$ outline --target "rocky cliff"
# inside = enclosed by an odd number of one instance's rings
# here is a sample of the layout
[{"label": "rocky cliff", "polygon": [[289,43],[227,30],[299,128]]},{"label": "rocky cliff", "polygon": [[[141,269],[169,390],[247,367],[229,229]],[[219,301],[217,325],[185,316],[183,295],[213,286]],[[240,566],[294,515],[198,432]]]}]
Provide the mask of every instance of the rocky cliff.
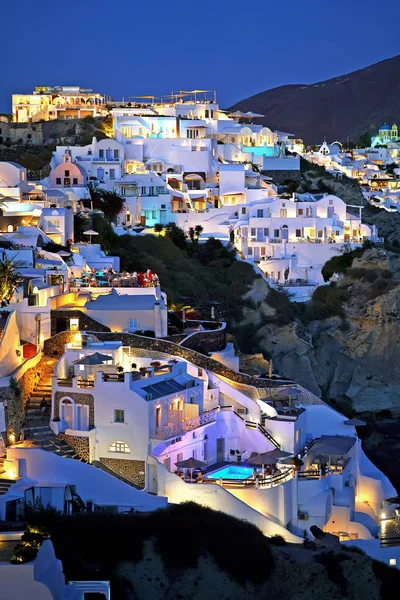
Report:
[{"label": "rocky cliff", "polygon": [[[348,272],[340,276],[336,285],[338,289],[345,290],[348,299],[341,307],[342,315],[321,319],[313,319],[313,305],[307,309],[309,315],[306,320],[301,313],[284,325],[279,322],[280,306],[271,307],[268,293],[262,301],[257,300],[244,311],[246,327],[257,326],[253,336],[255,351],[262,351],[267,358],[272,358],[275,371],[295,380],[316,394],[348,406],[352,410],[359,413],[375,412],[389,409],[392,413],[400,415],[400,266],[400,255],[374,248],[366,251],[360,258],[355,258]],[[247,298],[260,298],[260,284],[259,279]]]}]

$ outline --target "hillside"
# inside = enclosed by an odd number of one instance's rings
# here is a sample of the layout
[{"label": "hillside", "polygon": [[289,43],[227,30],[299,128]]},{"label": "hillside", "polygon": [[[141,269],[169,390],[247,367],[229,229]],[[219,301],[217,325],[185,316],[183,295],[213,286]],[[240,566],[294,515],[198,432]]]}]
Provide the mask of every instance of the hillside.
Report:
[{"label": "hillside", "polygon": [[325,136],[329,142],[336,140],[346,141],[348,136],[352,141],[357,142],[360,135],[367,131],[374,133],[383,122],[391,123],[400,119],[400,55],[354,72],[328,80],[308,85],[287,85],[264,91],[240,101],[233,106],[233,110],[251,111],[265,115],[264,119],[258,120],[271,128],[292,132],[298,137],[303,138],[306,144],[321,144]]},{"label": "hillside", "polygon": [[397,587],[400,582],[400,575],[398,571],[340,544],[335,536],[315,532],[319,537],[305,548],[300,545],[285,544],[283,538],[267,538],[253,525],[220,512],[192,503],[185,503],[147,514],[137,513],[124,515],[99,513],[80,514],[65,518],[52,528],[51,535],[57,557],[62,560],[66,579],[111,580],[111,597],[116,600],[210,600],[216,598],[223,600],[292,600],[340,600],[345,597],[354,600],[389,600],[390,586]]}]

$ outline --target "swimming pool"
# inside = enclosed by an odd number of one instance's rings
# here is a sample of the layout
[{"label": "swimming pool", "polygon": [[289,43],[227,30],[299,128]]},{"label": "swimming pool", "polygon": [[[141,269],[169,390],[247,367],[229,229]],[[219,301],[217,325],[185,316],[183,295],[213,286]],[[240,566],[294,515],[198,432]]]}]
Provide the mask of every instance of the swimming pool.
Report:
[{"label": "swimming pool", "polygon": [[230,465],[221,468],[213,472],[206,474],[204,478],[213,479],[228,479],[241,480],[246,479],[252,477],[253,471],[253,467],[248,466]]}]

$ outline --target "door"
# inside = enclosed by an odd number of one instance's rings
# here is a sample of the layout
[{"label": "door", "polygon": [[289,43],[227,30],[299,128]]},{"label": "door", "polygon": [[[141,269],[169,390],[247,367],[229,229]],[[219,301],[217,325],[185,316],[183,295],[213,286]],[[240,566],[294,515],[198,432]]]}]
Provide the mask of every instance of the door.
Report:
[{"label": "door", "polygon": [[286,241],[288,241],[288,228],[287,226],[283,226],[282,228],[281,235],[282,239]]},{"label": "door", "polygon": [[327,215],[328,218],[332,218],[334,215],[334,206],[328,206]]},{"label": "door", "polygon": [[169,472],[170,470],[170,457],[169,457],[165,459],[164,460],[164,466]]},{"label": "door", "polygon": [[148,464],[148,492],[153,493],[151,494],[156,494],[158,493],[157,472],[157,465],[153,464]]},{"label": "door", "polygon": [[264,241],[264,228],[257,228],[257,241]]},{"label": "door", "polygon": [[223,462],[225,459],[225,438],[217,438],[217,462]]},{"label": "door", "polygon": [[203,458],[204,462],[207,462],[208,460],[209,451],[208,450],[208,441],[205,441],[204,444],[204,454]]},{"label": "door", "polygon": [[159,406],[160,407],[156,407],[156,428],[160,427],[161,423],[161,407]]},{"label": "door", "polygon": [[86,405],[78,405],[77,408],[77,424],[76,428],[81,431],[88,431],[89,429],[89,407]]},{"label": "door", "polygon": [[73,426],[73,404],[69,401],[67,400],[63,402],[62,407],[62,419],[65,423],[65,428],[71,429],[75,428]]},{"label": "door", "polygon": [[104,169],[102,168],[98,168],[97,171],[97,179],[101,181],[104,179]]},{"label": "door", "polygon": [[112,153],[111,149],[106,149],[106,160],[110,160],[112,157]]},{"label": "door", "polygon": [[253,259],[256,263],[257,262],[260,260],[260,248],[258,247],[254,247],[254,252]]}]

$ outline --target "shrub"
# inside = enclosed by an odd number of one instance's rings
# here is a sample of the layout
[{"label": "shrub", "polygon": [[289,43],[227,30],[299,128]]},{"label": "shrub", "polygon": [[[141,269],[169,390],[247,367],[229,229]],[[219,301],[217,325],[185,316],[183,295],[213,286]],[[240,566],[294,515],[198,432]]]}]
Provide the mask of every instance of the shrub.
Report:
[{"label": "shrub", "polygon": [[362,268],[349,268],[346,274],[349,278],[358,280],[363,278],[366,272],[366,269]]},{"label": "shrub", "polygon": [[400,588],[400,572],[397,568],[391,567],[381,562],[376,560],[372,560],[372,568],[376,578],[381,582],[381,587],[380,592],[381,596],[381,600],[393,600],[395,595],[394,590]]},{"label": "shrub", "polygon": [[279,546],[283,546],[287,544],[286,540],[281,535],[277,534],[274,535],[268,538],[269,543],[273,545]]}]

